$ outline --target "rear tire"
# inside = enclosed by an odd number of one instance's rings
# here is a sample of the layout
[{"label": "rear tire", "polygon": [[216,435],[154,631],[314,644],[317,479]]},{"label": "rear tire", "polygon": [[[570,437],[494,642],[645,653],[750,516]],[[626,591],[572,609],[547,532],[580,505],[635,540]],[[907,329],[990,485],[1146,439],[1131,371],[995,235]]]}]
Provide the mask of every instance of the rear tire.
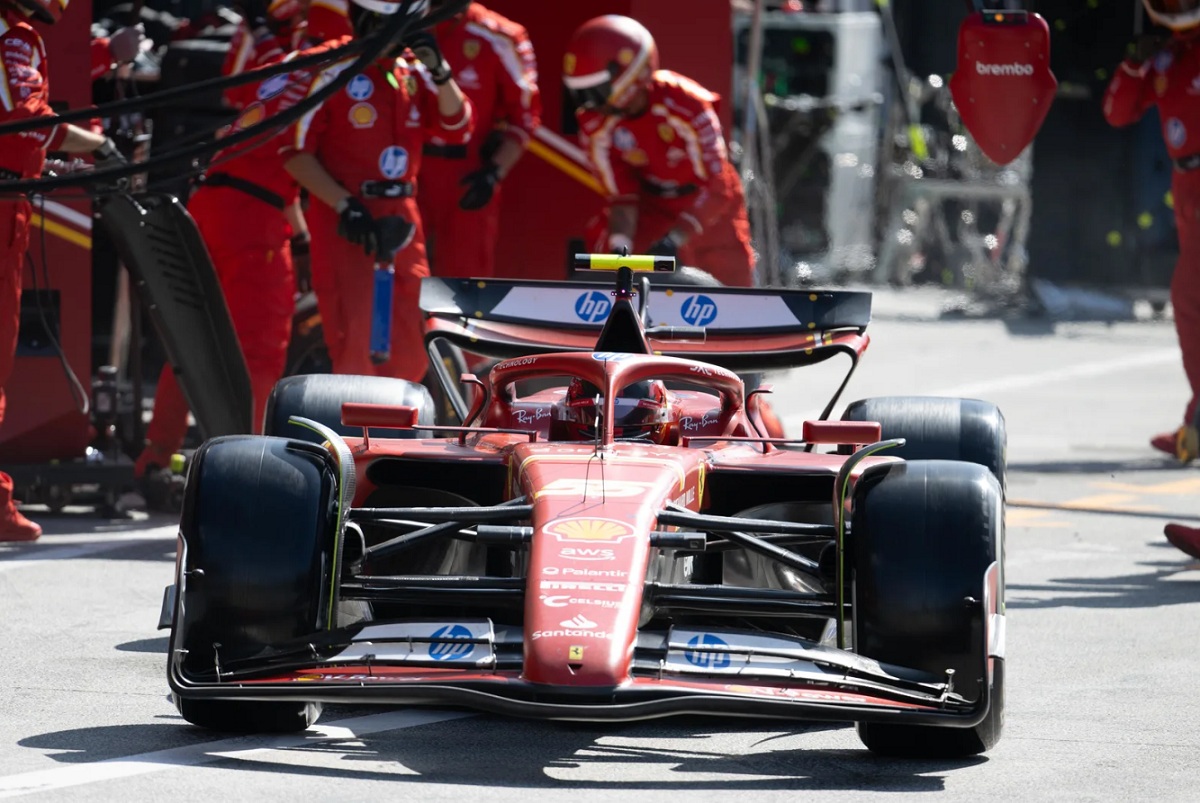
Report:
[{"label": "rear tire", "polygon": [[909,397],[881,397],[858,400],[848,405],[841,420],[879,422],[882,430],[881,439],[906,438],[904,447],[888,450],[885,454],[911,460],[961,460],[985,466],[995,475],[1002,488],[1006,488],[1006,422],[998,407],[992,403],[970,399],[913,396]]},{"label": "rear tire", "polygon": [[[217,683],[217,664],[226,673],[280,645],[327,628],[335,577],[337,472],[327,451],[309,443],[262,436],[231,436],[208,441],[197,451],[188,478],[179,532],[184,545],[177,585],[181,616],[172,625],[170,655],[186,650],[178,671],[185,679],[200,683]],[[187,696],[187,690],[175,690],[176,707],[186,720],[198,726],[228,732],[282,732],[303,730],[316,722],[322,708],[315,702],[219,700]]]},{"label": "rear tire", "polygon": [[990,691],[990,707],[981,724],[964,727],[859,722],[859,736],[871,752],[902,757],[951,758],[975,755],[994,747],[1001,735],[1004,711],[1004,671],[1002,655],[984,661],[992,626],[1003,626],[984,606],[986,574],[993,563],[997,566],[995,612],[1004,616],[1004,502],[998,481],[984,466],[958,461],[926,460],[882,465],[867,470],[856,485],[850,547],[854,651],[879,661],[942,675],[948,669],[954,669],[954,691],[971,701]]},{"label": "rear tire", "polygon": [[[434,424],[436,415],[434,402],[427,388],[416,383],[388,377],[320,374],[287,377],[280,380],[273,389],[266,406],[264,434],[280,436],[318,443],[325,441],[322,436],[303,427],[288,423],[291,416],[299,416],[316,421],[344,436],[360,437],[362,433],[362,427],[348,427],[341,424],[343,402],[412,406],[418,409],[418,423]],[[372,437],[391,438],[415,438],[420,434],[415,430],[386,429],[373,427],[369,430]]]}]

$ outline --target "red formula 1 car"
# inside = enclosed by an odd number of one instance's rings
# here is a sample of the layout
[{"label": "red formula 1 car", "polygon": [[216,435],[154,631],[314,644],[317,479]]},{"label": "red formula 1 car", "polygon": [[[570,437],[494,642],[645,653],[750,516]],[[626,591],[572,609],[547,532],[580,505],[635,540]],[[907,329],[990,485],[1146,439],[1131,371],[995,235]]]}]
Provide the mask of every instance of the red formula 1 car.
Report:
[{"label": "red formula 1 car", "polygon": [[802,439],[770,439],[758,413],[764,387],[747,394],[738,373],[774,370],[848,353],[853,367],[867,345],[870,293],[796,290],[652,287],[640,270],[674,269],[671,259],[591,255],[585,263],[617,272],[612,284],[427,279],[422,295],[431,355],[447,342],[501,360],[485,378],[444,379],[463,407],[463,426],[439,426],[426,388],[387,379],[318,375],[284,378],[272,396],[266,435],[216,438],[201,446],[189,471],[174,585],[167,590],[161,626],[171,628],[168,681],[181,715],[198,726],[237,731],[300,730],[312,724],[324,702],[450,705],[555,720],[632,720],[678,714],[721,714],[855,722],[868,749],[893,755],[956,756],[985,752],[1000,738],[1004,700],[1004,420],[995,406],[972,400],[892,397],[855,401],[839,419],[806,421]]}]

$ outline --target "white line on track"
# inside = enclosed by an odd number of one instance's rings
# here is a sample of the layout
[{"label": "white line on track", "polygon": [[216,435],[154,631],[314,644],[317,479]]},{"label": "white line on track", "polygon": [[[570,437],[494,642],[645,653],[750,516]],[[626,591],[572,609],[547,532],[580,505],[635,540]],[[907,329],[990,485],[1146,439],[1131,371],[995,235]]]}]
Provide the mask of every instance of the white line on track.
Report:
[{"label": "white line on track", "polygon": [[926,395],[961,397],[969,397],[999,392],[1014,391],[1034,386],[1082,378],[1101,376],[1121,371],[1132,370],[1156,364],[1181,361],[1181,353],[1177,347],[1144,352],[1119,359],[1106,360],[1024,374],[1005,376],[934,391]]},{"label": "white line on track", "polygon": [[178,529],[175,524],[136,532],[75,534],[71,535],[47,535],[32,544],[15,546],[9,551],[0,552],[0,573],[26,568],[50,561],[86,557],[127,547],[133,543],[171,543],[175,541]]},{"label": "white line on track", "polygon": [[403,729],[473,716],[471,712],[453,712],[409,709],[369,715],[318,725],[301,734],[268,737],[247,736],[168,749],[85,764],[80,764],[0,777],[0,798],[8,798],[141,775],[175,768],[195,766],[232,758],[238,759],[269,751],[309,745],[326,741],[354,739],[370,734]]}]

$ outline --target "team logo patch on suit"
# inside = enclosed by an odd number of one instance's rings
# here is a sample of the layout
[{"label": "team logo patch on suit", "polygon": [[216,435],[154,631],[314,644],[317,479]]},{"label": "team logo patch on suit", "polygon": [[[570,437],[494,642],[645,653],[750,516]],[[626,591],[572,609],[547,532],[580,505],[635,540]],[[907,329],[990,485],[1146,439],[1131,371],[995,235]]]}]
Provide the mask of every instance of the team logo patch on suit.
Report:
[{"label": "team logo patch on suit", "polygon": [[289,82],[289,74],[283,73],[264,80],[260,85],[257,92],[257,97],[261,100],[268,100],[280,94],[287,86]]},{"label": "team logo patch on suit", "polygon": [[1181,120],[1177,118],[1171,118],[1167,120],[1166,129],[1166,137],[1169,145],[1174,148],[1179,148],[1183,146],[1187,140],[1187,131],[1185,126]]},{"label": "team logo patch on suit", "polygon": [[379,168],[382,175],[389,179],[397,179],[404,175],[407,169],[409,160],[408,152],[402,147],[393,145],[383,150],[379,158]]},{"label": "team logo patch on suit", "polygon": [[673,142],[676,136],[674,129],[668,123],[663,123],[658,126],[658,133],[663,142],[668,143]]},{"label": "team logo patch on suit", "polygon": [[1168,86],[1168,80],[1166,76],[1162,74],[1160,74],[1155,77],[1154,86],[1156,93],[1160,96],[1164,95]]},{"label": "team logo patch on suit", "polygon": [[1170,67],[1173,62],[1173,54],[1169,51],[1160,51],[1155,57],[1153,63],[1154,69],[1159,72],[1164,72]]},{"label": "team logo patch on suit", "polygon": [[639,167],[644,166],[648,163],[648,158],[646,153],[640,149],[635,149],[625,154],[625,160],[628,164]]},{"label": "team logo patch on suit", "polygon": [[265,109],[262,103],[255,102],[244,109],[237,121],[236,128],[239,130],[251,127],[261,122],[265,119]]},{"label": "team logo patch on suit", "polygon": [[635,148],[637,144],[634,136],[630,131],[624,128],[618,128],[614,131],[613,138],[614,144],[619,151],[626,152]]},{"label": "team logo patch on suit", "polygon": [[361,74],[353,77],[348,83],[346,87],[347,94],[353,99],[357,101],[363,101],[370,98],[374,91],[374,83],[370,78]]},{"label": "team logo patch on suit", "polygon": [[466,40],[463,45],[463,52],[465,57],[469,59],[473,59],[477,57],[480,51],[480,43],[476,40]]},{"label": "team logo patch on suit", "polygon": [[417,80],[415,76],[411,75],[407,75],[404,79],[404,85],[407,93],[410,97],[415,95],[417,92]]},{"label": "team logo patch on suit", "polygon": [[480,82],[478,74],[472,65],[467,65],[464,69],[459,72],[456,78],[457,83],[463,88],[470,88],[474,89],[480,87]]},{"label": "team logo patch on suit", "polygon": [[356,128],[367,128],[373,126],[377,119],[378,115],[374,106],[365,102],[360,102],[355,104],[349,109],[348,116],[350,123]]}]

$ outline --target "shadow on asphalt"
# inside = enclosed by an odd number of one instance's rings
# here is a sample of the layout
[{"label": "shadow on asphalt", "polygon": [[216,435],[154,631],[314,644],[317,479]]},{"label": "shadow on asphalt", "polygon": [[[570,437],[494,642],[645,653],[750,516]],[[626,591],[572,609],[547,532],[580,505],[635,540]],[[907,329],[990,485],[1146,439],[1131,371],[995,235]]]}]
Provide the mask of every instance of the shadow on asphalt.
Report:
[{"label": "shadow on asphalt", "polygon": [[[699,718],[599,726],[589,723],[564,724],[479,716],[337,741],[332,740],[286,749],[289,754],[308,753],[323,757],[311,765],[272,762],[256,751],[245,758],[217,758],[206,766],[304,777],[536,789],[775,790],[831,790],[925,792],[945,790],[944,778],[934,775],[987,762],[986,756],[950,761],[894,760],[875,757],[864,749],[818,749],[805,745],[806,735],[850,727],[844,724],[717,721]],[[57,751],[49,757],[68,763],[94,762],[132,753],[218,740],[224,736],[179,724],[113,726],[62,731],[21,739],[23,747]],[[720,750],[724,735],[745,735],[746,752],[727,754]]]},{"label": "shadow on asphalt", "polygon": [[116,650],[127,652],[137,652],[167,655],[169,643],[169,636],[162,636],[162,637],[142,639],[115,645]]},{"label": "shadow on asphalt", "polygon": [[[1006,607],[1014,609],[1083,608],[1103,609],[1108,608],[1148,608],[1178,605],[1194,605],[1200,598],[1200,564],[1180,553],[1179,561],[1147,563],[1143,562],[1138,565],[1158,569],[1150,572],[1111,577],[1061,578],[1042,584],[1009,583],[1006,587]],[[1041,599],[1021,599],[1023,593],[1049,595]],[[1175,575],[1191,575],[1175,579]]]},{"label": "shadow on asphalt", "polygon": [[123,533],[131,533],[178,524],[179,516],[162,513],[138,514],[134,517],[126,518],[107,518],[97,517],[94,512],[80,513],[52,513],[42,510],[21,508],[24,514],[41,525],[44,535]]}]

